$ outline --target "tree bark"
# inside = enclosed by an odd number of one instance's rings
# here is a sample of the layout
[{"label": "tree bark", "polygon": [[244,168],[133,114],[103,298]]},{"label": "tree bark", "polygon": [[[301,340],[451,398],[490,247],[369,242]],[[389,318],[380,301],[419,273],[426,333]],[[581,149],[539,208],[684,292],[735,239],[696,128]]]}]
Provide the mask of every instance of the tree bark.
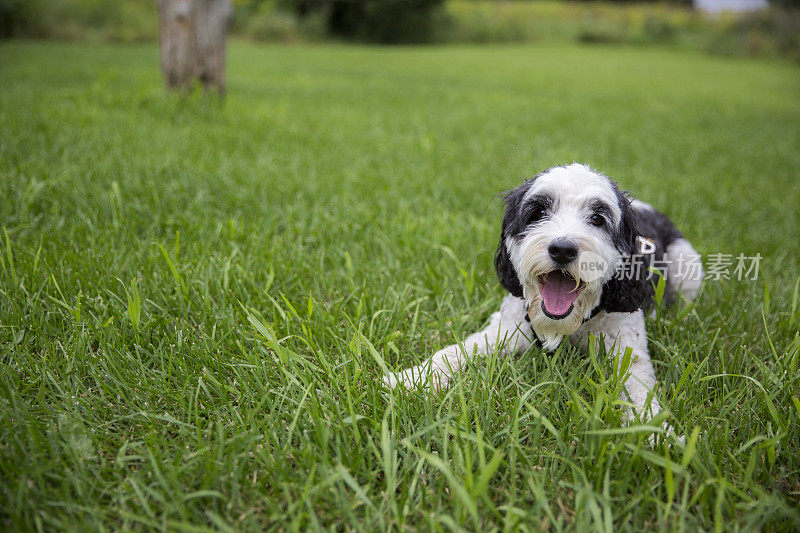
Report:
[{"label": "tree bark", "polygon": [[156,0],[159,12],[160,24],[161,66],[168,89],[190,88],[196,78],[207,92],[215,88],[221,96],[225,93],[225,56],[227,35],[232,15],[232,8],[230,0]]}]

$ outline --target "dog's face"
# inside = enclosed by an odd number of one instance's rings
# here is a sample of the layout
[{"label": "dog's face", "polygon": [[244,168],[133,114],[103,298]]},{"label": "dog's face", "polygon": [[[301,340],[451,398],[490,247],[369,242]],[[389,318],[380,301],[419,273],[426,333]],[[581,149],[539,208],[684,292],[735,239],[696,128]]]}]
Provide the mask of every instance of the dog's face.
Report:
[{"label": "dog's face", "polygon": [[506,197],[506,208],[500,242],[495,261],[501,283],[509,292],[524,299],[528,307],[532,326],[546,349],[554,349],[565,335],[571,335],[601,302],[602,294],[614,277],[619,261],[633,254],[636,246],[636,236],[634,216],[628,199],[611,180],[583,165],[574,164],[564,167],[554,167],[513,190]]}]

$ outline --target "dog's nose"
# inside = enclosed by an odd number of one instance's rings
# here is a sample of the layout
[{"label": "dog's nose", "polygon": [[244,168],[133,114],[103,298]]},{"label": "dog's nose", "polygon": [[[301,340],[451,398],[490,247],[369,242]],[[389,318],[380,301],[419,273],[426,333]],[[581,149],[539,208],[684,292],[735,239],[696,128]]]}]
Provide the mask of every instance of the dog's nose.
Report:
[{"label": "dog's nose", "polygon": [[552,241],[548,247],[548,252],[552,260],[556,263],[562,266],[566,265],[573,261],[578,256],[578,247],[576,243],[568,239],[562,238]]}]

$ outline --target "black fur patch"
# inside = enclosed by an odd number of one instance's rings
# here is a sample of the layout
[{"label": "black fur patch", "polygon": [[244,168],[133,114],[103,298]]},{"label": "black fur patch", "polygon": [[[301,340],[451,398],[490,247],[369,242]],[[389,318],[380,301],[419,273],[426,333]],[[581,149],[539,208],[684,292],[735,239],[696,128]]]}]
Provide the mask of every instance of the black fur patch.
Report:
[{"label": "black fur patch", "polygon": [[657,253],[660,251],[662,257],[667,247],[677,240],[683,238],[683,235],[669,218],[664,214],[653,209],[634,209],[637,221],[637,227],[639,234],[652,240],[656,245]]},{"label": "black fur patch", "polygon": [[504,289],[516,297],[523,298],[523,290],[516,272],[511,261],[505,242],[507,236],[516,237],[526,228],[530,213],[521,215],[520,211],[522,200],[536,178],[535,177],[514,189],[507,192],[504,196],[505,211],[503,219],[500,240],[495,256],[495,266],[498,278]]},{"label": "black fur patch", "polygon": [[643,307],[648,298],[647,265],[643,265],[638,269],[631,265],[631,258],[639,253],[637,218],[629,199],[625,193],[619,190],[615,183],[611,182],[617,196],[621,217],[619,226],[612,234],[612,240],[616,248],[623,256],[623,263],[612,278],[604,284],[599,305],[600,309],[607,312],[633,312]]},{"label": "black fur patch", "polygon": [[[604,285],[600,303],[598,308],[607,312],[633,312],[639,309],[647,309],[652,306],[658,276],[651,272],[651,266],[663,272],[663,260],[666,248],[676,240],[682,238],[682,234],[667,216],[653,209],[645,208],[634,208],[625,193],[617,190],[622,216],[620,228],[614,238],[615,245],[626,257],[617,275]],[[655,246],[654,253],[642,255],[636,236],[648,238]],[[637,262],[639,266],[632,266],[633,261]]]}]

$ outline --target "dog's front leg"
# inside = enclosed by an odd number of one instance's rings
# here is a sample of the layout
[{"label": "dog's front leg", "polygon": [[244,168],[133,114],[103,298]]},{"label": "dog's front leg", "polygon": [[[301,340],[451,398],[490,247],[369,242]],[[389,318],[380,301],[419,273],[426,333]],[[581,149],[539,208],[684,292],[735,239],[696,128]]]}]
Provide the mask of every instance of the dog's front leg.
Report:
[{"label": "dog's front leg", "polygon": [[629,375],[624,384],[633,408],[626,409],[626,419],[631,422],[638,415],[642,421],[656,416],[661,410],[658,400],[653,396],[648,403],[648,399],[656,382],[655,373],[649,356],[645,323],[643,311],[639,310],[633,313],[608,313],[602,312],[582,326],[579,331],[580,337],[579,341],[585,348],[589,333],[603,338],[606,349],[614,359],[615,365],[620,365],[626,349],[631,348],[632,363],[628,371]]},{"label": "dog's front leg", "polygon": [[401,385],[406,387],[423,386],[438,388],[446,387],[454,373],[462,370],[470,358],[479,355],[488,355],[497,349],[499,353],[513,353],[527,349],[530,345],[530,328],[525,320],[525,311],[522,299],[509,295],[504,298],[500,311],[492,314],[489,325],[482,330],[469,336],[464,340],[463,345],[455,344],[438,351],[431,357],[421,364],[397,373],[392,373],[384,377],[384,383],[391,388]]}]

